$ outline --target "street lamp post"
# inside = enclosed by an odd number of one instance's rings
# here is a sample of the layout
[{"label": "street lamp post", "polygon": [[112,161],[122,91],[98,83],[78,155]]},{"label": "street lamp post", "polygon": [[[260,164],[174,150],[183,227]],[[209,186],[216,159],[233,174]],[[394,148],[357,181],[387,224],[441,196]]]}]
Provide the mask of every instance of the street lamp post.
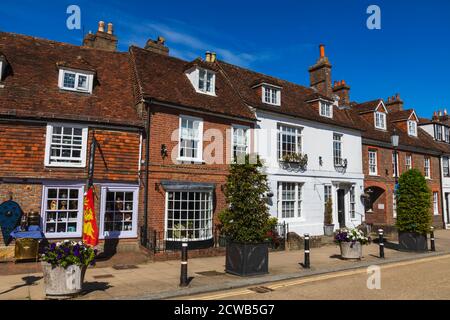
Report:
[{"label": "street lamp post", "polygon": [[398,164],[397,162],[398,158],[398,154],[397,150],[399,143],[399,136],[396,131],[396,128],[394,128],[393,133],[391,137],[391,143],[393,147],[394,151],[394,176],[395,180],[394,191],[395,198],[396,197],[398,185]]}]

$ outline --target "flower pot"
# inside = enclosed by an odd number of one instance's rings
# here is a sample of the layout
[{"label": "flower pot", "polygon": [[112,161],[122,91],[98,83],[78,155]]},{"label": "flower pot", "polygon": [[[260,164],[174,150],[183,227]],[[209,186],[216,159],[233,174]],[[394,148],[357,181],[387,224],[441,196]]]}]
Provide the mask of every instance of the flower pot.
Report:
[{"label": "flower pot", "polygon": [[334,234],[334,224],[325,224],[324,227],[324,235],[327,236],[333,236]]},{"label": "flower pot", "polygon": [[251,276],[264,274],[268,274],[268,243],[251,244],[228,242],[226,248],[226,272],[232,274],[242,276]]},{"label": "flower pot", "polygon": [[87,267],[85,266],[71,265],[66,268],[60,267],[52,267],[52,265],[42,260],[42,266],[44,277],[45,294],[48,296],[58,296],[63,297],[72,296],[76,295],[80,293],[83,285],[84,277]]},{"label": "flower pot", "polygon": [[362,257],[362,246],[360,242],[341,242],[340,245],[341,255],[343,259],[361,259]]},{"label": "flower pot", "polygon": [[427,236],[414,232],[399,232],[399,250],[401,251],[412,252],[423,252],[428,251],[428,249]]}]

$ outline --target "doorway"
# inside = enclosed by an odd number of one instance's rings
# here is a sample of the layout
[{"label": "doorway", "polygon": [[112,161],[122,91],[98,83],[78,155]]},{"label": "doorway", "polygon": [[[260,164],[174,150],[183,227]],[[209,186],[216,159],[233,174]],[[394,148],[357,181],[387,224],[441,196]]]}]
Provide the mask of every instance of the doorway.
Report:
[{"label": "doorway", "polygon": [[449,201],[449,197],[450,193],[445,193],[445,201],[446,215],[447,219],[446,223],[449,224],[450,224],[450,214]]},{"label": "doorway", "polygon": [[345,221],[345,191],[344,189],[340,189],[338,190],[337,191],[337,195],[338,215],[338,220],[340,228],[344,228],[346,226]]}]

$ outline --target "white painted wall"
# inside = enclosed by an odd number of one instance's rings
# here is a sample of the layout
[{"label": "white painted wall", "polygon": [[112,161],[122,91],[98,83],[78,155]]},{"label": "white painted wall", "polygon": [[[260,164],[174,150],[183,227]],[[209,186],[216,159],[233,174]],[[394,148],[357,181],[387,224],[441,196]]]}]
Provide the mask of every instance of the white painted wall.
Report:
[{"label": "white painted wall", "polygon": [[[289,230],[299,234],[308,233],[312,235],[323,235],[324,207],[324,185],[332,185],[333,217],[335,228],[339,228],[337,209],[337,190],[341,188],[345,189],[346,227],[357,227],[364,219],[364,207],[360,197],[364,190],[364,176],[362,168],[362,144],[360,132],[310,121],[257,110],[258,126],[254,132],[255,145],[257,151],[265,163],[271,189],[274,194],[270,204],[270,212],[272,216],[278,217],[279,221],[289,223]],[[303,153],[308,155],[308,165],[306,172],[298,172],[282,169],[278,162],[278,147],[277,128],[279,123],[302,127],[302,137]],[[277,186],[279,181],[286,182],[303,182],[302,195],[302,217],[296,218],[282,219],[281,214],[278,210],[278,197]],[[348,166],[346,172],[339,172],[335,169],[333,161],[333,133],[342,133],[342,156],[348,160]],[[349,212],[350,202],[350,196],[348,190],[351,185],[355,185],[356,217],[352,219]],[[319,156],[324,160],[321,167],[319,163]]]}]

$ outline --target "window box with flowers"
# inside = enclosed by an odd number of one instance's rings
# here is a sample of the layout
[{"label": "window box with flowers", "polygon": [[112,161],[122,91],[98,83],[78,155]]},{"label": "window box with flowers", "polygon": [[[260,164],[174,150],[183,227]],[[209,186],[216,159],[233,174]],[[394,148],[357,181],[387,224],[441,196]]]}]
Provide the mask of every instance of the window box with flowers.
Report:
[{"label": "window box with flowers", "polygon": [[282,156],[280,161],[284,167],[292,169],[295,169],[306,170],[308,162],[308,156],[307,154],[295,153],[287,153]]},{"label": "window box with flowers", "polygon": [[96,254],[96,250],[87,246],[80,242],[66,240],[62,242],[52,243],[45,247],[41,256],[42,260],[42,266],[44,277],[45,292],[47,296],[64,297],[70,297],[79,294],[82,289],[85,273],[88,266],[94,264]]},{"label": "window box with flowers", "polygon": [[370,243],[371,239],[368,237],[366,237],[362,231],[357,229],[342,229],[335,235],[335,242],[340,245],[341,255],[342,259],[361,259],[363,255],[362,252],[362,246]]}]

